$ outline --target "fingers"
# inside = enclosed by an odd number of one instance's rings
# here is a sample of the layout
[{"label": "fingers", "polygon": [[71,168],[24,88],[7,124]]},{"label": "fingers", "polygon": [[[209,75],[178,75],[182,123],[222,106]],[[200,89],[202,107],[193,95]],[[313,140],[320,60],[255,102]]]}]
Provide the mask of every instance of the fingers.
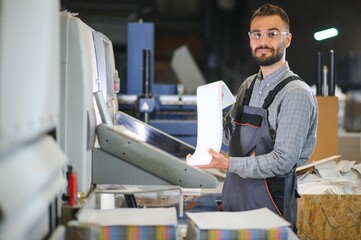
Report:
[{"label": "fingers", "polygon": [[205,169],[210,168],[212,167],[208,164],[206,165],[194,165],[194,167],[201,169]]},{"label": "fingers", "polygon": [[209,147],[208,152],[212,157],[212,159],[208,167],[215,168],[224,169],[228,169],[229,165],[229,161],[228,158],[227,158],[220,153]]},{"label": "fingers", "polygon": [[219,158],[220,157],[220,153],[216,152],[214,149],[210,148],[209,147],[208,152],[213,158]]},{"label": "fingers", "polygon": [[[211,148],[209,148],[207,149],[208,153],[212,156],[212,158],[209,164],[203,165],[195,165],[193,166],[201,169],[212,168],[227,169],[228,167],[228,159],[226,158],[220,153]],[[186,157],[186,159],[188,159],[193,156],[191,155],[193,154],[187,154]]]},{"label": "fingers", "polygon": [[209,152],[212,156],[216,153],[217,153],[214,149],[210,148],[208,148],[208,154]]}]

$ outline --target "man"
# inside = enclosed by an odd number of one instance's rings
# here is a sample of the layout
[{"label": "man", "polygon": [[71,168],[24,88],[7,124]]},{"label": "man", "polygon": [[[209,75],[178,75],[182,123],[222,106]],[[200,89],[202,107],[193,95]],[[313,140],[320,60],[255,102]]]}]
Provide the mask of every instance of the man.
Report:
[{"label": "man", "polygon": [[[205,168],[213,168],[228,169],[227,176],[223,186],[222,201],[222,211],[242,211],[266,207],[283,217],[291,223],[291,229],[297,234],[296,222],[297,218],[297,181],[295,171],[296,166],[304,164],[308,159],[313,151],[315,144],[317,121],[317,102],[309,86],[290,70],[286,58],[286,50],[290,45],[292,36],[288,17],[285,11],[277,6],[266,4],[257,9],[251,19],[249,37],[253,58],[260,67],[259,73],[247,78],[239,88],[236,101],[224,121],[224,140],[229,146],[228,158],[210,148],[209,152],[213,158],[209,165],[198,167]],[[274,89],[268,98],[269,92]]]}]

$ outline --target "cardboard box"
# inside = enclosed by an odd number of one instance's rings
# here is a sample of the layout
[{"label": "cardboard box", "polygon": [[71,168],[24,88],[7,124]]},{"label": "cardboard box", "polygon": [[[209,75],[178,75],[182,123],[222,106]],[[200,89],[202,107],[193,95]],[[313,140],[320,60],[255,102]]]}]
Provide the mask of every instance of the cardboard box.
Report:
[{"label": "cardboard box", "polygon": [[327,239],[339,239],[345,240],[360,239],[361,233],[361,195],[302,195],[298,202],[298,226],[300,239],[318,239],[322,240]]},{"label": "cardboard box", "polygon": [[317,96],[318,110],[318,124],[317,131],[316,146],[313,153],[308,160],[319,160],[331,156],[338,154],[338,107],[338,98],[333,96]]},{"label": "cardboard box", "polygon": [[356,163],[361,163],[361,133],[340,132],[339,130],[338,137],[338,154],[342,156],[342,159],[349,160],[355,160],[358,162]]},{"label": "cardboard box", "polygon": [[[345,117],[345,127],[346,131],[351,132],[361,132],[361,103],[359,99],[356,99],[356,96],[353,96],[353,94],[348,94],[346,98]],[[361,93],[356,94],[361,96]]]}]

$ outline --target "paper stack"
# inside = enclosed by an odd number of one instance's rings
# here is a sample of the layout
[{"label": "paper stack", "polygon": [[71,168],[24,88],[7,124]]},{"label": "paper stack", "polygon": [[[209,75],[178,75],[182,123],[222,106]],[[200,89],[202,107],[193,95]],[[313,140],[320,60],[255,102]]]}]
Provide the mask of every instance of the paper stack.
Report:
[{"label": "paper stack", "polygon": [[78,222],[85,224],[94,224],[100,226],[98,239],[106,240],[111,239],[118,239],[153,240],[174,240],[178,239],[178,231],[176,209],[174,208],[118,208],[116,209],[83,209],[78,217]]},{"label": "paper stack", "polygon": [[268,209],[265,208],[255,210],[239,212],[213,212],[191,213],[186,213],[190,219],[188,225],[186,239],[189,240],[201,240],[212,239],[216,240],[221,239],[273,239],[277,240],[294,239],[298,239],[294,233],[289,228],[289,223]]}]

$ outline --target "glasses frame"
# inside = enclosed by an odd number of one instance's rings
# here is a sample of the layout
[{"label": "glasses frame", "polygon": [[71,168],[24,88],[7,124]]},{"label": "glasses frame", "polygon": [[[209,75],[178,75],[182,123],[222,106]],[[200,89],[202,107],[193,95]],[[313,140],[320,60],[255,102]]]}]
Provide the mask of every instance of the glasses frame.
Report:
[{"label": "glasses frame", "polygon": [[[252,32],[248,32],[248,35],[251,40],[260,40],[263,36],[266,39],[272,39],[270,40],[277,38],[278,36],[278,35],[274,37],[269,37],[267,34],[271,32],[276,31],[281,34],[280,35],[280,36],[289,34],[289,32],[284,31],[280,31],[276,29],[272,30],[268,30],[267,33],[262,33],[258,31]],[[252,35],[254,33],[258,33],[262,35],[258,38],[253,38]]]}]

